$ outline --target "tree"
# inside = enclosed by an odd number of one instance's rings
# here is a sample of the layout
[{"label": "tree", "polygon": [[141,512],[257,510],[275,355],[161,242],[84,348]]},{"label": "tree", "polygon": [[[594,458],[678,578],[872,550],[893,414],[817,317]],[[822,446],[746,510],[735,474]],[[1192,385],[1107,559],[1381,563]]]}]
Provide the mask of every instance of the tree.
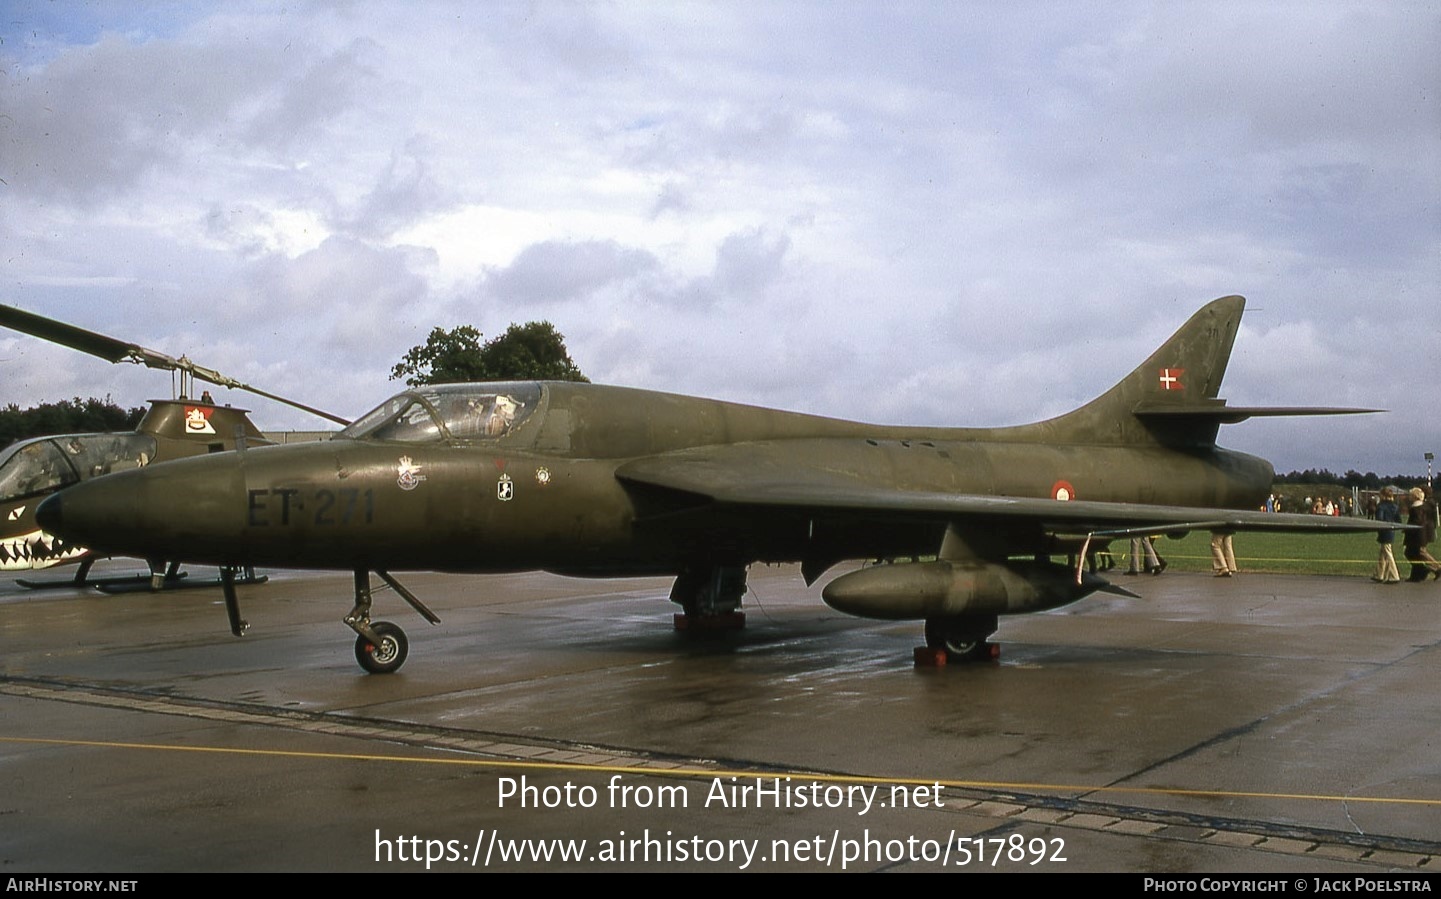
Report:
[{"label": "tree", "polygon": [[409,386],[477,381],[516,380],[559,380],[589,382],[565,349],[563,336],[547,321],[533,321],[523,325],[511,324],[504,334],[482,343],[482,333],[472,326],[460,326],[448,331],[438,327],[431,331],[425,344],[411,348],[392,370],[391,379],[404,378]]},{"label": "tree", "polygon": [[539,380],[589,381],[569,355],[564,343],[564,337],[548,322],[540,321],[517,325],[512,323],[502,335],[487,342],[482,349],[486,380],[534,379]]},{"label": "tree", "polygon": [[482,333],[471,326],[459,326],[450,332],[436,326],[430,333],[425,344],[411,348],[393,368],[390,376],[392,380],[404,377],[408,385],[413,386],[436,383],[449,383],[484,380],[481,374]]},{"label": "tree", "polygon": [[146,407],[137,407],[127,410],[117,405],[107,396],[104,400],[96,398],[64,400],[54,403],[45,403],[23,410],[13,403],[0,410],[0,448],[13,442],[34,437],[62,434],[133,430],[146,412]]}]

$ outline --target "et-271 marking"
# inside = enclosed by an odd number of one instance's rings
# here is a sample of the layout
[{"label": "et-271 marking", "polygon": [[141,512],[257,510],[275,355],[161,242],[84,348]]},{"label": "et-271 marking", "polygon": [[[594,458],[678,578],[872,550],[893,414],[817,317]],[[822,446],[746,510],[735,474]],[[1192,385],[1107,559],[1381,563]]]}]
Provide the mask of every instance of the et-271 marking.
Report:
[{"label": "et-271 marking", "polygon": [[[248,525],[254,527],[267,527],[274,523],[283,526],[304,522],[320,527],[342,525],[348,525],[352,523],[371,524],[374,518],[374,495],[371,489],[342,488],[337,490],[325,488],[309,491],[292,488],[248,489]],[[267,497],[279,497],[278,505],[269,501]],[[308,505],[314,514],[304,515]],[[278,510],[279,522],[272,520]]]}]

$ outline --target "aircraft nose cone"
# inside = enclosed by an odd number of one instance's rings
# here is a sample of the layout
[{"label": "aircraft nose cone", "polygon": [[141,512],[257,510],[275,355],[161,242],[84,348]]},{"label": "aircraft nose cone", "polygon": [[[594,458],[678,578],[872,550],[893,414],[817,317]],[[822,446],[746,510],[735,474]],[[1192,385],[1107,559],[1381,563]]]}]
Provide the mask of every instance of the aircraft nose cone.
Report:
[{"label": "aircraft nose cone", "polygon": [[43,530],[53,533],[57,532],[63,522],[62,507],[62,494],[55,494],[42,501],[35,511],[36,522]]},{"label": "aircraft nose cone", "polygon": [[111,534],[124,534],[132,523],[135,506],[133,484],[119,475],[110,475],[68,487],[44,500],[36,509],[36,520],[40,527],[77,545],[93,546],[96,538]]},{"label": "aircraft nose cone", "polygon": [[171,461],[94,478],[72,486],[45,500],[37,509],[37,520],[46,531],[103,555],[119,555],[203,562],[222,555],[239,538],[247,506],[243,475],[233,453]]}]

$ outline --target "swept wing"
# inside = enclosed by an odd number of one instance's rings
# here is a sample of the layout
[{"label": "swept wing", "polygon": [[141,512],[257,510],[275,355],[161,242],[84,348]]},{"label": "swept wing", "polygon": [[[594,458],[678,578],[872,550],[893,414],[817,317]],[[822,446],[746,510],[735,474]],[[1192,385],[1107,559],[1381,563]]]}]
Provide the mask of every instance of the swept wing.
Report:
[{"label": "swept wing", "polygon": [[965,523],[969,529],[992,524],[1030,524],[1051,532],[1118,536],[1204,530],[1307,532],[1371,532],[1395,528],[1392,524],[1364,519],[1123,502],[1061,501],[1050,498],[963,494],[898,489],[851,472],[782,463],[775,459],[759,465],[755,454],[740,454],[723,447],[704,451],[689,451],[642,459],[625,464],[616,472],[621,481],[671,491],[690,502],[791,510],[804,514],[848,514],[891,519],[928,519]]}]

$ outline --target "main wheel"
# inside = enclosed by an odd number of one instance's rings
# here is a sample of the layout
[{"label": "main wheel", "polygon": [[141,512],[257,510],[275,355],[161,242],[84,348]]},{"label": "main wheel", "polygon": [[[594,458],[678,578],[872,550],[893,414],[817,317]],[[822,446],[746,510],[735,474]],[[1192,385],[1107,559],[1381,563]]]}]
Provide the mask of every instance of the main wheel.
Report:
[{"label": "main wheel", "polygon": [[381,621],[372,624],[371,629],[379,639],[378,643],[372,642],[363,635],[358,636],[355,646],[355,656],[361,667],[370,673],[379,674],[392,673],[399,669],[406,659],[408,652],[408,641],[403,630],[393,623]]},{"label": "main wheel", "polygon": [[927,646],[933,649],[944,649],[950,657],[957,659],[978,659],[983,657],[986,646],[986,639],[994,629],[994,625],[988,630],[976,630],[974,623],[958,622],[948,619],[930,618],[925,622],[925,636]]}]

